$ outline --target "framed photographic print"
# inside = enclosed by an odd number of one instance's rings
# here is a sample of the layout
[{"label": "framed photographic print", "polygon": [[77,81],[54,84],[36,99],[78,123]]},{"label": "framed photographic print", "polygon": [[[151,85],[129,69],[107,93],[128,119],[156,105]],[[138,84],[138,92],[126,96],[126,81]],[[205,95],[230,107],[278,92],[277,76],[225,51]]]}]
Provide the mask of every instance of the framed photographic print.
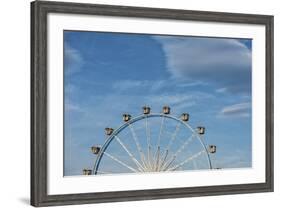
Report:
[{"label": "framed photographic print", "polygon": [[265,15],[242,14],[118,6],[40,1],[31,2],[31,190],[31,205],[42,206],[139,200],[273,191],[273,16]]}]

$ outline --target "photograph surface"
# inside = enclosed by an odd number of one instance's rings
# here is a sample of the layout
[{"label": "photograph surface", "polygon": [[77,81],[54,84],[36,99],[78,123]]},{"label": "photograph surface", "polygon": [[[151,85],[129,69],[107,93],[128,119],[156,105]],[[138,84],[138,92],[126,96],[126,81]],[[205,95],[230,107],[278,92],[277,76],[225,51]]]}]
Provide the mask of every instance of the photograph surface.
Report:
[{"label": "photograph surface", "polygon": [[112,174],[140,174],[148,172],[193,171],[204,171],[234,168],[252,168],[252,60],[252,39],[232,38],[122,33],[86,31],[69,31],[65,30],[64,34],[64,176]]}]

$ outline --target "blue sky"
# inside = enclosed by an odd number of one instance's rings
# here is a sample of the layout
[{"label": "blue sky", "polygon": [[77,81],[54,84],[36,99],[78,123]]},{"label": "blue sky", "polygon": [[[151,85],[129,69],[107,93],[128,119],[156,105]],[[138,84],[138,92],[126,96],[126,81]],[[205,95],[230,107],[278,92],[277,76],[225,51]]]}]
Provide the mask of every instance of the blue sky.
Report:
[{"label": "blue sky", "polygon": [[[64,175],[80,175],[83,168],[92,168],[95,157],[90,151],[91,146],[97,144],[103,144],[105,140],[104,128],[109,126],[115,128],[122,124],[122,114],[126,112],[135,116],[141,114],[141,108],[145,105],[151,106],[153,112],[160,112],[163,105],[169,105],[172,110],[172,114],[178,116],[183,112],[188,112],[190,116],[189,124],[194,128],[201,124],[206,127],[205,141],[209,144],[216,144],[218,149],[216,155],[212,158],[215,166],[221,168],[251,167],[251,40],[243,39],[191,37],[185,36],[168,36],[133,34],[90,32],[64,31],[64,60],[65,132],[64,136],[65,148]],[[119,147],[112,145],[111,151],[119,154]],[[128,145],[133,145],[132,141],[128,140]]]}]

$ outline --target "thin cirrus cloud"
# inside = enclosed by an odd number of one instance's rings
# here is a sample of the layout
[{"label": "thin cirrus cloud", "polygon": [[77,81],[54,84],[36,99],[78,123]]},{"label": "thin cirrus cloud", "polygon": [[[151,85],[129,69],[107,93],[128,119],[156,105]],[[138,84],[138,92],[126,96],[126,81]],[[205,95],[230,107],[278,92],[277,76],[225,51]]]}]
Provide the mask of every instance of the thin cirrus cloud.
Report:
[{"label": "thin cirrus cloud", "polygon": [[217,85],[218,89],[224,87],[227,92],[249,94],[251,89],[251,50],[246,45],[235,39],[217,38],[212,38],[190,37],[190,38],[155,36],[154,39],[160,43],[165,53],[167,69],[173,78],[180,80],[197,80],[199,81]]},{"label": "thin cirrus cloud", "polygon": [[81,71],[82,66],[84,61],[82,56],[79,51],[73,48],[66,42],[64,46],[64,68],[66,69],[65,73],[67,74],[65,75],[70,75],[75,73]]},{"label": "thin cirrus cloud", "polygon": [[207,84],[200,81],[180,82],[176,80],[172,79],[167,79],[169,80],[121,80],[115,81],[112,85],[112,89],[120,92],[121,91],[126,91],[140,89],[145,89],[149,90],[149,92],[153,93],[161,91],[174,87],[179,88],[177,89],[184,88],[192,88],[198,86],[203,86],[207,85]]},{"label": "thin cirrus cloud", "polygon": [[248,117],[250,116],[251,104],[250,102],[243,102],[245,103],[240,103],[224,107],[221,111],[219,116],[224,117]]},{"label": "thin cirrus cloud", "polygon": [[112,88],[119,91],[122,91],[130,89],[138,88],[142,87],[141,88],[149,86],[151,83],[149,81],[143,80],[118,80],[113,83]]},{"label": "thin cirrus cloud", "polygon": [[117,91],[126,91],[139,89],[140,90],[145,89],[152,93],[155,92],[163,90],[165,88],[173,86],[176,83],[168,82],[165,80],[118,80],[113,83],[112,88]]},{"label": "thin cirrus cloud", "polygon": [[82,108],[76,103],[71,102],[67,100],[66,102],[65,100],[64,108],[65,106],[64,110],[67,112],[77,112],[81,113],[84,112]]}]

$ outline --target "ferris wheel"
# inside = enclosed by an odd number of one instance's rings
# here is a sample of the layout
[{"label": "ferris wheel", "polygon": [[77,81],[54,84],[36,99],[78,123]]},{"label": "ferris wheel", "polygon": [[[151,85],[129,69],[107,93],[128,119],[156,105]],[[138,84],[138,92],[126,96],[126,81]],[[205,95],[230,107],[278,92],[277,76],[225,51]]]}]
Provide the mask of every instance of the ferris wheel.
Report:
[{"label": "ferris wheel", "polygon": [[144,106],[142,109],[143,111],[141,115],[133,117],[129,114],[123,114],[123,119],[124,123],[118,128],[114,129],[109,127],[105,128],[106,139],[104,145],[95,145],[91,147],[91,152],[96,156],[93,169],[83,169],[83,175],[89,175],[123,173],[167,172],[165,171],[213,169],[210,154],[216,153],[216,145],[206,145],[204,141],[205,127],[199,126],[193,129],[188,121],[190,117],[188,113],[183,113],[178,117],[171,115],[171,110],[169,106],[164,106],[161,113],[152,113],[150,107]]}]

